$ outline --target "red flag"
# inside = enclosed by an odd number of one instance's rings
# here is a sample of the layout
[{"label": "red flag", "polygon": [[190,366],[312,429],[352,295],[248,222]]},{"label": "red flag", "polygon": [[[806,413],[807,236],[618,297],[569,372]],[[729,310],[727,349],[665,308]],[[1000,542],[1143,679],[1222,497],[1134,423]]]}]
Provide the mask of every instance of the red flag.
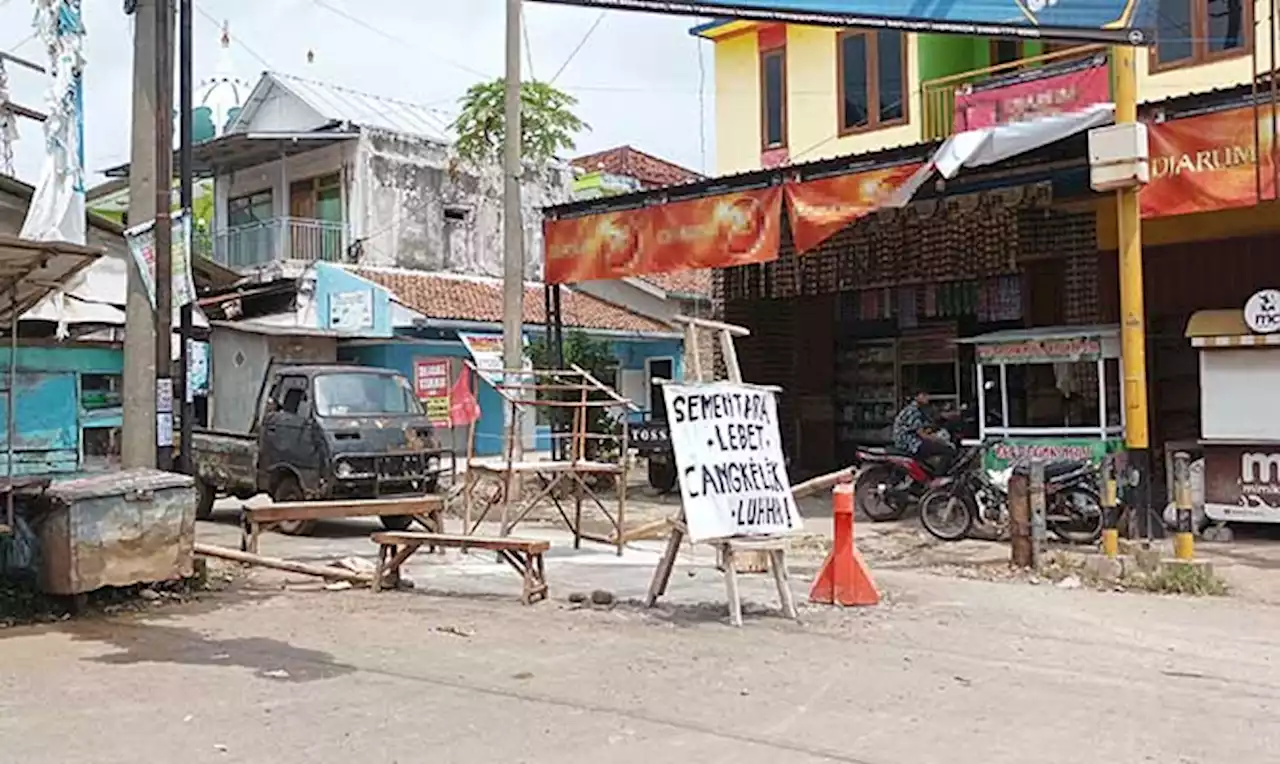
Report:
[{"label": "red flag", "polygon": [[450,418],[452,426],[460,426],[469,425],[479,419],[481,412],[476,398],[471,391],[469,381],[470,373],[466,369],[459,376],[450,393]]}]

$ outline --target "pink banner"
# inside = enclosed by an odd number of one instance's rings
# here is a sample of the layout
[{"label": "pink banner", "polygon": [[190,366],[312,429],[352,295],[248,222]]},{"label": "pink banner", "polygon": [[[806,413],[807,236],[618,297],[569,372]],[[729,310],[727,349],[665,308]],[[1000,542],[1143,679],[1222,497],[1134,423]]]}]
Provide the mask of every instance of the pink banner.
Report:
[{"label": "pink banner", "polygon": [[956,92],[954,130],[958,132],[1030,120],[1083,109],[1091,105],[1108,101],[1110,97],[1110,78],[1105,55],[1100,55],[1074,63],[1066,67],[1048,67],[1026,70],[1013,77],[1003,77],[988,83],[980,83]]}]

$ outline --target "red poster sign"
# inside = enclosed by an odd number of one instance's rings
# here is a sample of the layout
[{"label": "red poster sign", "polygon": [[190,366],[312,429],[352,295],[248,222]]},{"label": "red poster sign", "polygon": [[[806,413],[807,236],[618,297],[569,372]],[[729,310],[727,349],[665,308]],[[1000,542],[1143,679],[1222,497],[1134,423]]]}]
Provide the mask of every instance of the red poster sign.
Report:
[{"label": "red poster sign", "polygon": [[856,220],[884,206],[898,189],[920,168],[921,164],[909,164],[795,183],[787,183],[785,189],[793,239],[797,253],[807,252]]},{"label": "red poster sign", "polygon": [[448,424],[450,420],[450,361],[446,359],[432,358],[428,359],[414,359],[414,386],[417,397],[423,402],[428,418],[435,424]]},{"label": "red poster sign", "polygon": [[640,208],[544,222],[546,258],[545,277],[548,283],[570,283],[589,280],[612,279],[698,268],[726,267],[771,261],[778,257],[780,241],[781,188],[773,187]]},{"label": "red poster sign", "polygon": [[1106,56],[1101,54],[1093,58],[1074,63],[1067,67],[1048,67],[1027,70],[1014,77],[1000,78],[989,84],[975,85],[970,89],[957,91],[955,99],[954,131],[958,132],[1030,120],[1079,110],[1110,100],[1110,79]]},{"label": "red poster sign", "polygon": [[[1246,107],[1148,125],[1150,181],[1139,194],[1142,216],[1147,218],[1185,214],[1253,205],[1259,201],[1258,184],[1261,175],[1261,200],[1275,199],[1273,140],[1269,108],[1254,109]],[[1261,149],[1262,165],[1259,171],[1257,147]],[[1259,121],[1256,134],[1260,147],[1255,144],[1255,118]]]}]

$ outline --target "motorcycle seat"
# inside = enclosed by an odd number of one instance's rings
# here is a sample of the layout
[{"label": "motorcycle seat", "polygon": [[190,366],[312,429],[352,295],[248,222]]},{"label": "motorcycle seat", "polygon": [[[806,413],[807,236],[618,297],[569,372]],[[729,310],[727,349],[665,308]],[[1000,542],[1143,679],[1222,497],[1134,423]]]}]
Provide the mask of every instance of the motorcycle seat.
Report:
[{"label": "motorcycle seat", "polygon": [[[1078,470],[1085,466],[1087,462],[1076,460],[1056,460],[1045,464],[1045,479],[1049,480]],[[1021,475],[1025,475],[1029,474],[1030,468],[1029,464],[1019,464],[1015,469],[1015,473]]]}]

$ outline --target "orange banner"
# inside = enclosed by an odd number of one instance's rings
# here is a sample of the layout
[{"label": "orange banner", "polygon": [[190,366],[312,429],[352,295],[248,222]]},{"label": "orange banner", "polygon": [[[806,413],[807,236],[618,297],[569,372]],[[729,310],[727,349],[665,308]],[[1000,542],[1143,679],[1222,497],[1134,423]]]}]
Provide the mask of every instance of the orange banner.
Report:
[{"label": "orange banner", "polygon": [[620,278],[698,268],[725,267],[770,261],[778,258],[780,243],[781,188],[774,187],[641,208],[544,222],[546,259],[544,276],[549,284]]},{"label": "orange banner", "polygon": [[[1258,201],[1258,153],[1262,156],[1262,200],[1275,199],[1273,142],[1269,108],[1241,108],[1148,125],[1150,181],[1140,192],[1141,215],[1145,218],[1177,215],[1253,205]],[[1258,121],[1258,136],[1261,146],[1255,144],[1255,116]]]},{"label": "orange banner", "polygon": [[885,205],[893,194],[920,168],[921,164],[909,164],[795,183],[787,183],[785,187],[793,239],[797,253],[806,253],[851,223]]}]

